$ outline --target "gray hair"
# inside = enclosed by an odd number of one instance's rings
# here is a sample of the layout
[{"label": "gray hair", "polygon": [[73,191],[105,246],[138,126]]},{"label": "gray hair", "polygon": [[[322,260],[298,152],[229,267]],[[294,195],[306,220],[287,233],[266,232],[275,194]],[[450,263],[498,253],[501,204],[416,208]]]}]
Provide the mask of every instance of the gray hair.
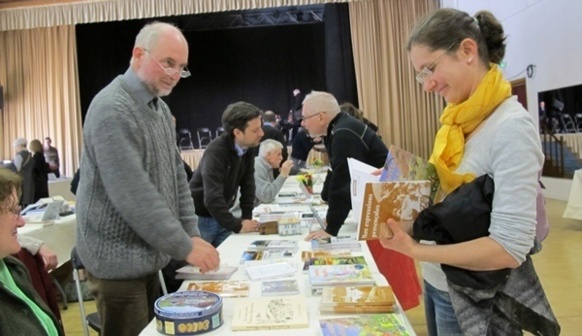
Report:
[{"label": "gray hair", "polygon": [[269,123],[276,122],[276,115],[273,111],[269,110],[263,114],[263,121]]},{"label": "gray hair", "polygon": [[274,150],[283,148],[283,145],[278,141],[271,139],[267,139],[260,143],[259,150],[259,156],[263,158],[265,158],[268,154]]},{"label": "gray hair", "polygon": [[13,145],[15,147],[19,146],[24,147],[26,148],[27,144],[27,140],[23,138],[16,138],[18,139],[14,140]]},{"label": "gray hair", "polygon": [[[161,35],[166,31],[170,30],[174,30],[183,36],[180,30],[175,26],[169,23],[156,21],[151,23],[146,24],[140,31],[136,37],[134,45],[134,49],[136,46],[145,50],[152,50],[157,43]],[[133,61],[133,56],[130,61],[130,65]]]},{"label": "gray hair", "polygon": [[313,91],[307,95],[303,101],[303,105],[310,104],[315,109],[319,112],[326,112],[332,118],[340,112],[340,108],[338,102],[335,97],[331,94],[326,92],[320,91]]},{"label": "gray hair", "polygon": [[[498,64],[502,61],[505,54],[505,37],[503,27],[493,14],[487,11],[480,11],[472,18],[468,13],[454,9],[446,8],[442,8],[432,12],[418,23],[412,32],[408,40],[407,46],[407,50],[410,51],[413,45],[425,45],[433,50],[442,49],[446,50],[467,38],[474,40],[478,44],[479,57],[485,64],[494,63]],[[454,52],[456,48],[449,51]]]}]

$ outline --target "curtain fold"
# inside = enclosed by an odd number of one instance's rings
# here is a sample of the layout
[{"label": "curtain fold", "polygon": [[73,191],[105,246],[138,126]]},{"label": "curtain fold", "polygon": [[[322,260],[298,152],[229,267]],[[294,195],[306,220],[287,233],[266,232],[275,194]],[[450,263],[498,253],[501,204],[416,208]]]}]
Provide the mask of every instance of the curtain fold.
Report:
[{"label": "curtain fold", "polygon": [[298,6],[336,2],[347,2],[351,0],[158,0],[154,1],[132,0],[90,0],[56,5],[7,9],[0,10],[0,31],[46,27],[62,25],[71,25],[84,23],[114,21],[181,15],[264,8],[288,6]]},{"label": "curtain fold", "polygon": [[438,129],[438,119],[443,108],[443,100],[435,94],[427,94],[415,79],[415,72],[408,58],[406,47],[407,38],[415,23],[430,11],[439,7],[438,0],[397,0],[383,1],[371,1],[353,2],[349,3],[352,41],[358,91],[359,106],[365,117],[378,125],[383,139],[387,145],[394,144],[427,159],[432,151],[435,135]]},{"label": "curtain fold", "polygon": [[5,95],[5,104],[2,116],[2,146],[0,150],[1,157],[11,159],[14,155],[12,145],[13,140],[20,137],[26,138],[29,142],[34,139],[42,140],[48,136],[52,138],[54,146],[58,149],[61,160],[61,172],[68,176],[72,176],[74,167],[78,166],[81,139],[80,106],[77,67],[75,27],[69,26],[0,32],[0,49],[3,53],[0,63],[0,83],[4,83]]}]

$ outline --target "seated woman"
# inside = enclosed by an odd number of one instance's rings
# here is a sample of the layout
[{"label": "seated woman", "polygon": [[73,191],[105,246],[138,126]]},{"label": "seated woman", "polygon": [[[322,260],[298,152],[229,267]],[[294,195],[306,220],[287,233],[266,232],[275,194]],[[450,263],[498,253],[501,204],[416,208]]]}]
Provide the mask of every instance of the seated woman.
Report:
[{"label": "seated woman", "polygon": [[0,300],[2,304],[0,311],[0,335],[64,335],[62,328],[55,317],[33,288],[28,273],[23,265],[10,255],[18,252],[21,248],[17,239],[17,228],[24,226],[24,219],[20,216],[19,197],[18,193],[21,186],[21,178],[9,170],[0,168]]}]

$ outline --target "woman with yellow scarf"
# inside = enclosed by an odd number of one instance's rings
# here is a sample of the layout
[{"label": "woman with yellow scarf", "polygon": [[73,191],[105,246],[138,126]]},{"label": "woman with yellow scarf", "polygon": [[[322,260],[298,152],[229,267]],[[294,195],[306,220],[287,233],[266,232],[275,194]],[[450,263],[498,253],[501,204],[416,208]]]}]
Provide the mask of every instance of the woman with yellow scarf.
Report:
[{"label": "woman with yellow scarf", "polygon": [[[447,105],[440,119],[442,125],[436,136],[434,148],[430,161],[435,165],[443,191],[447,194],[483,175],[488,175],[494,182],[495,189],[491,207],[489,235],[464,242],[444,245],[423,241],[417,242],[410,235],[410,231],[391,220],[387,223],[395,235],[381,239],[382,246],[401,252],[422,262],[425,293],[425,310],[429,335],[497,334],[491,328],[492,322],[478,321],[487,329],[478,331],[470,328],[476,325],[463,325],[468,320],[475,320],[475,316],[463,316],[451,298],[453,293],[439,264],[445,264],[472,271],[490,271],[510,269],[512,274],[530,261],[528,256],[534,246],[536,226],[536,203],[538,175],[544,161],[537,129],[532,117],[511,94],[511,87],[498,65],[503,59],[505,51],[503,27],[490,12],[482,11],[473,17],[464,12],[452,9],[440,9],[431,13],[416,26],[409,39],[407,49],[412,63],[417,72],[416,78],[426,91],[436,93],[445,99]],[[509,321],[502,335],[519,334],[523,326]],[[479,305],[462,308],[470,312]]]}]

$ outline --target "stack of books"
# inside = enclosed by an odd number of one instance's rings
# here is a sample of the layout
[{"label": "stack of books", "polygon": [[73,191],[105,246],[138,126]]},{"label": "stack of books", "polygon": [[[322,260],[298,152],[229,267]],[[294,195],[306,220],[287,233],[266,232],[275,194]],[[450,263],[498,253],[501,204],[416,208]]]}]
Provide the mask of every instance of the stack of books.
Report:
[{"label": "stack of books", "polygon": [[320,313],[327,313],[356,314],[369,313],[389,313],[394,311],[395,299],[391,287],[387,286],[335,286],[333,287],[327,287],[323,288],[320,306]]},{"label": "stack of books", "polygon": [[355,257],[347,256],[327,256],[323,257],[311,258],[304,262],[303,271],[307,271],[311,265],[319,266],[324,265],[339,265],[358,264],[367,265],[366,259],[362,256],[353,256]]},{"label": "stack of books", "polygon": [[375,281],[367,265],[359,264],[353,264],[351,265],[329,265],[317,266],[313,265],[309,267],[308,273],[312,291],[312,294],[317,295],[322,294],[323,288],[333,286],[359,286],[374,285]]},{"label": "stack of books", "polygon": [[330,250],[349,250],[355,252],[361,251],[361,246],[359,242],[356,237],[346,236],[338,236],[311,240],[311,246],[313,251]]}]

